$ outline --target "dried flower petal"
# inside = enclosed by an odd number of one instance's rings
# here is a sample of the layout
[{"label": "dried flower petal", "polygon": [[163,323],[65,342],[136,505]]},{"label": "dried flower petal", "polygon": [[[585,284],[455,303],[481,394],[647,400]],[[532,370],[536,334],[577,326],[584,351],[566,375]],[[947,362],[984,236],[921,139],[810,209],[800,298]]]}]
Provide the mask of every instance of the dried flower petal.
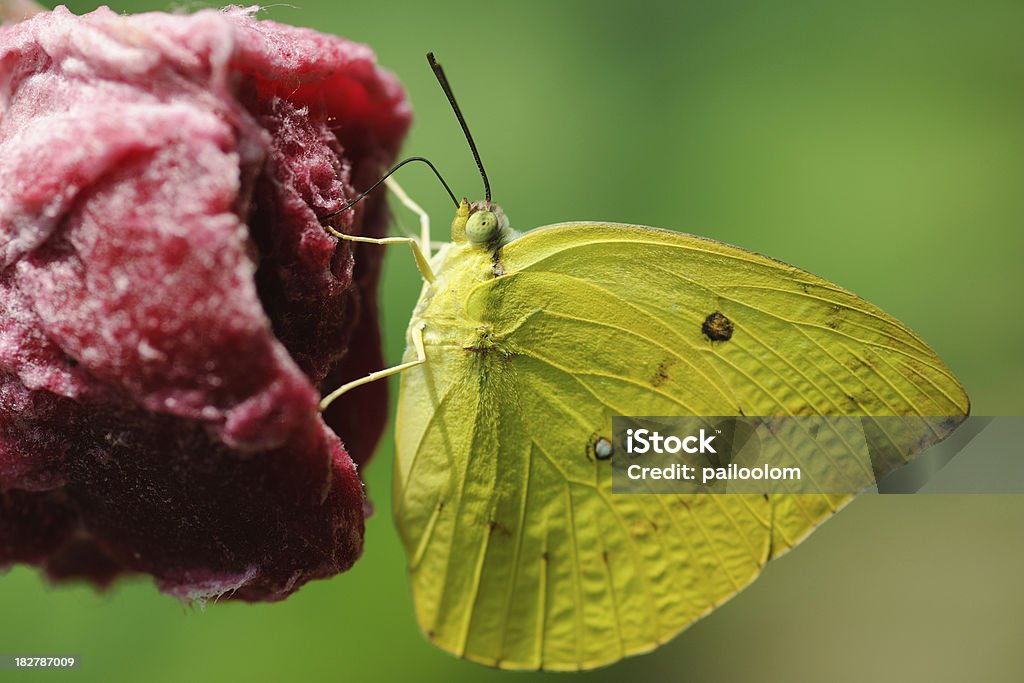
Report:
[{"label": "dried flower petal", "polygon": [[[325,423],[316,410],[318,390],[381,367],[374,295],[381,251],[337,243],[316,220],[372,181],[393,157],[410,121],[408,107],[396,81],[376,66],[369,48],[311,31],[254,19],[249,10],[120,16],[104,8],[78,18],[62,7],[0,30],[0,565],[27,561],[45,566],[53,578],[85,577],[105,585],[119,572],[148,572],[166,592],[195,598],[227,593],[248,600],[282,599],[307,580],[345,570],[362,551],[364,496],[354,463],[368,459],[383,426],[387,406],[383,386],[336,404]],[[342,226],[351,234],[381,234],[386,212],[379,198],[365,203]]]}]

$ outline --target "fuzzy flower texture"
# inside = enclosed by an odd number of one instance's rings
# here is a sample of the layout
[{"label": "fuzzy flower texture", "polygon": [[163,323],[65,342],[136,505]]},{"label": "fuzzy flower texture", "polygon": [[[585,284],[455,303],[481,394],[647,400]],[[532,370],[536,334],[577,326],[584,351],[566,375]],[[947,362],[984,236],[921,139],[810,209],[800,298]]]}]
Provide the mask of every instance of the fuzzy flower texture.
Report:
[{"label": "fuzzy flower texture", "polygon": [[[150,573],[162,591],[185,598],[231,597],[253,601],[281,600],[307,581],[345,571],[361,555],[366,501],[356,467],[368,459],[386,421],[386,390],[380,382],[339,401],[322,417],[317,410],[319,393],[382,366],[375,296],[381,249],[341,243],[324,232],[317,219],[369,185],[392,159],[411,121],[405,95],[393,77],[377,67],[369,48],[315,32],[254,19],[254,10],[201,11],[189,16],[158,13],[122,17],[105,8],[80,17],[60,8],[0,29],[0,569],[20,562],[38,565],[51,580],[85,579],[103,587],[124,574]],[[378,235],[385,229],[385,206],[379,197],[336,224],[351,234]]]}]

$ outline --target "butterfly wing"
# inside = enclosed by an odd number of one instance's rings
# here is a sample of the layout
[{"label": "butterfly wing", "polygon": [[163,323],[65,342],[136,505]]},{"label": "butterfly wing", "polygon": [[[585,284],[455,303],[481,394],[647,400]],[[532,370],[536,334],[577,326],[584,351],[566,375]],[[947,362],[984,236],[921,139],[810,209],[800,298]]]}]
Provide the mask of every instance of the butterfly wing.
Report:
[{"label": "butterfly wing", "polygon": [[[757,576],[766,561],[791,547],[850,498],[842,495],[612,495],[609,463],[593,457],[597,438],[610,438],[612,415],[952,415],[931,440],[943,438],[969,410],[964,390],[932,350],[904,326],[870,304],[831,283],[774,260],[706,239],[638,226],[579,223],[540,228],[505,246],[494,261],[498,277],[483,280],[468,270],[434,298],[458,299],[461,320],[431,319],[429,306],[422,312],[428,362],[402,376],[395,483],[395,517],[407,551],[418,618],[426,634],[442,648],[475,661],[508,668],[586,669],[655,647],[735,594]],[[432,325],[447,331],[432,337]],[[453,311],[451,299],[438,308]]]}]

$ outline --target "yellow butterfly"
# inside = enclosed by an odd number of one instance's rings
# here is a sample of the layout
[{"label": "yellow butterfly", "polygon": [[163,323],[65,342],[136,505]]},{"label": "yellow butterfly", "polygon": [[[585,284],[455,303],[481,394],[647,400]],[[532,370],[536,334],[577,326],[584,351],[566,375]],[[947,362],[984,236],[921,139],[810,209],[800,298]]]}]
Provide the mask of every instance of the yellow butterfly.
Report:
[{"label": "yellow butterfly", "polygon": [[[410,242],[426,280],[408,329],[408,349],[403,364],[347,385],[337,392],[403,369],[398,409],[393,494],[395,520],[406,550],[418,622],[429,639],[454,655],[508,669],[585,670],[653,649],[726,601],[757,577],[767,561],[786,552],[850,499],[849,495],[624,495],[611,492],[611,419],[617,415],[909,415],[950,417],[931,441],[946,437],[969,412],[969,399],[953,374],[919,336],[878,308],[824,279],[758,254],[700,237],[643,226],[592,222],[553,224],[517,236],[500,208],[489,200],[458,204],[450,242],[431,256],[428,230],[419,241],[390,237],[379,242]],[[430,59],[462,123],[442,71]],[[424,215],[394,184],[401,201]]]}]

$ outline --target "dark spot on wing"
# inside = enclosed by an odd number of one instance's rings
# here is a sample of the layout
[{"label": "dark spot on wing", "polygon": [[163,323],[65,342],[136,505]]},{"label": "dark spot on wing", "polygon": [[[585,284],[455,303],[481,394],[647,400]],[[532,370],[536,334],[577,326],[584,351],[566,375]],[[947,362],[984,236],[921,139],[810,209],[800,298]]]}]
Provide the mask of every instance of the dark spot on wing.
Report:
[{"label": "dark spot on wing", "polygon": [[862,358],[851,354],[845,363],[848,370],[852,372],[855,376],[860,377],[872,374],[873,370],[873,362],[869,357]]},{"label": "dark spot on wing", "polygon": [[591,434],[586,447],[586,456],[590,459],[594,459],[602,461],[611,459],[614,452],[613,444],[609,439],[596,432]]},{"label": "dark spot on wing", "polygon": [[607,551],[606,550],[602,552],[602,557],[604,564],[608,565],[609,561],[609,555]]},{"label": "dark spot on wing", "polygon": [[838,330],[842,324],[846,316],[847,310],[845,307],[838,305],[831,305],[829,311],[826,323],[827,327],[833,330]]},{"label": "dark spot on wing", "polygon": [[507,527],[496,520],[490,520],[488,523],[489,534],[493,535],[495,532],[499,532],[507,536],[512,536],[511,532]]},{"label": "dark spot on wing", "polygon": [[651,380],[651,385],[654,387],[658,387],[664,384],[669,378],[668,369],[676,362],[672,360],[666,360],[660,362]]},{"label": "dark spot on wing", "polygon": [[727,341],[731,339],[734,329],[733,324],[725,315],[718,311],[714,311],[706,317],[701,327],[703,333],[711,342],[722,341]]}]

